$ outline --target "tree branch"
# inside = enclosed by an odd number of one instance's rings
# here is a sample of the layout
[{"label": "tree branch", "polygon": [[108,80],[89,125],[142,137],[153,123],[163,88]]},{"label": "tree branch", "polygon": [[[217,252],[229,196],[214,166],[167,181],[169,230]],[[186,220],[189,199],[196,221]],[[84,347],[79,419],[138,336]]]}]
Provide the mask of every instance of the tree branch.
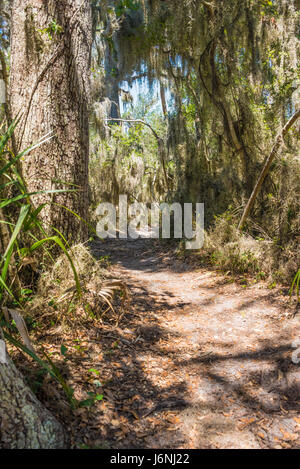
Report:
[{"label": "tree branch", "polygon": [[241,231],[252,209],[258,194],[268,173],[270,168],[273,161],[277,155],[283,143],[285,136],[300,116],[300,109],[298,109],[283,128],[276,138],[275,143],[267,159],[252,193],[245,208],[242,216],[238,226],[239,231],[240,229]]}]

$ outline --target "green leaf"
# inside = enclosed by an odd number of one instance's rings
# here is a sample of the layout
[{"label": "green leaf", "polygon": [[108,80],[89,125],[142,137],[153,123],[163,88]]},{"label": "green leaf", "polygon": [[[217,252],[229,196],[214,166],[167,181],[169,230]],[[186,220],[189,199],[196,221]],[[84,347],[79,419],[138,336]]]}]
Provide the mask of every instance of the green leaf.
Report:
[{"label": "green leaf", "polygon": [[38,191],[30,193],[21,194],[11,199],[6,199],[2,202],[0,204],[0,208],[3,208],[11,204],[24,199],[27,198],[28,198],[34,195],[45,194],[63,193],[70,192],[76,192],[76,190],[60,190],[56,189],[58,190],[50,190]]},{"label": "green leaf", "polygon": [[94,399],[85,399],[87,400],[83,400],[79,402],[79,408],[88,407],[92,407],[94,404]]},{"label": "green leaf", "polygon": [[[17,238],[22,228],[24,222],[27,216],[30,209],[30,205],[25,205],[21,207],[21,209],[20,214],[17,222],[11,237],[8,245],[2,259],[1,264],[4,262],[1,273],[1,278],[4,283],[6,279],[9,266],[13,252],[13,248]],[[0,285],[0,293],[2,289]],[[3,288],[3,284],[2,282],[2,286]],[[1,294],[0,297],[1,299]]]},{"label": "green leaf", "polygon": [[[10,161],[2,168],[0,170],[0,176],[6,172],[11,166],[15,165],[18,160],[27,154],[31,151],[38,147],[52,138],[54,137],[52,136],[51,135],[50,138],[48,133],[43,139],[24,150],[18,155]],[[0,146],[0,154],[3,152],[2,141],[1,139]],[[6,145],[8,141],[12,134],[12,132],[9,137],[4,139],[5,145]],[[7,131],[4,136],[6,138],[9,133],[9,131]]]},{"label": "green leaf", "polygon": [[0,143],[0,154],[2,154],[9,140],[12,136],[14,131],[20,120],[20,117],[13,120],[13,121],[5,133],[1,138]]},{"label": "green leaf", "polygon": [[68,349],[66,346],[62,345],[61,346],[61,354],[64,356],[66,356],[66,351],[67,353]]}]

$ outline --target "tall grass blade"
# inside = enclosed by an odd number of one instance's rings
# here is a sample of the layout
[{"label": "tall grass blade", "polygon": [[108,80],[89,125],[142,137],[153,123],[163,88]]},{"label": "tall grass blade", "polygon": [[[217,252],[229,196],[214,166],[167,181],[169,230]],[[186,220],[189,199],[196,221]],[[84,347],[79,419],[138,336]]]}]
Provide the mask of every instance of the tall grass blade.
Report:
[{"label": "tall grass blade", "polygon": [[82,295],[82,292],[80,283],[78,275],[74,264],[72,259],[63,243],[59,237],[57,236],[53,236],[38,241],[33,245],[31,246],[30,251],[31,252],[32,252],[37,249],[41,246],[46,243],[53,242],[57,244],[62,250],[67,257],[70,263],[73,272],[76,285],[77,292],[79,297]]}]

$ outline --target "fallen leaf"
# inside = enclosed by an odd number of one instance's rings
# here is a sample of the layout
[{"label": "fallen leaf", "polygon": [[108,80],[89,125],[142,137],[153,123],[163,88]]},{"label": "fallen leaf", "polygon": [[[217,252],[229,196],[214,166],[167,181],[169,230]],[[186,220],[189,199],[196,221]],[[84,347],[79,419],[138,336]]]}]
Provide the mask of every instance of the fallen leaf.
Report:
[{"label": "fallen leaf", "polygon": [[283,439],[287,441],[296,441],[298,439],[299,435],[295,434],[291,434],[291,433],[285,431],[284,429],[280,428],[280,430],[283,435]]},{"label": "fallen leaf", "polygon": [[116,419],[112,419],[111,421],[111,425],[116,428],[119,428],[120,426],[120,421]]},{"label": "fallen leaf", "polygon": [[287,412],[282,406],[281,404],[280,407],[282,411],[284,414],[288,414],[288,410]]},{"label": "fallen leaf", "polygon": [[239,420],[242,422],[239,426],[238,424],[238,427],[241,431],[242,430],[256,421],[256,419],[254,418],[243,418]]}]

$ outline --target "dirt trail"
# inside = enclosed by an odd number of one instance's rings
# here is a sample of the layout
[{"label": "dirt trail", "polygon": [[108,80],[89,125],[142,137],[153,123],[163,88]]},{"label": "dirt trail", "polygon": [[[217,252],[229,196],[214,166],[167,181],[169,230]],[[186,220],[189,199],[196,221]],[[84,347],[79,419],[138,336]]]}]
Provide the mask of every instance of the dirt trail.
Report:
[{"label": "dirt trail", "polygon": [[240,285],[217,273],[206,269],[196,269],[176,259],[175,255],[153,248],[151,240],[125,241],[114,240],[104,243],[97,242],[93,249],[97,256],[110,255],[113,275],[128,282],[133,296],[131,313],[128,324],[119,328],[125,348],[119,358],[123,371],[110,389],[122,405],[118,415],[131,414],[132,424],[131,429],[117,432],[116,447],[177,448],[281,448],[300,447],[300,366],[292,363],[293,341],[300,338],[299,317],[291,318],[279,293],[269,290],[265,284]]}]

